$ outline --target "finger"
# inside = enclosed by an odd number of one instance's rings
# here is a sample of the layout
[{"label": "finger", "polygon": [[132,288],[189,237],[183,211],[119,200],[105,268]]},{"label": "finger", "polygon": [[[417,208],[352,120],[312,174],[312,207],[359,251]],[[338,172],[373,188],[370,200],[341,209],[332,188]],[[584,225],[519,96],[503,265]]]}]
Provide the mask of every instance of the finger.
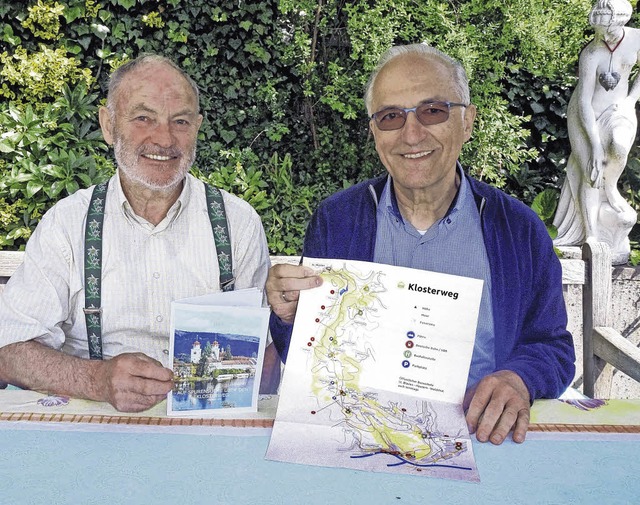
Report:
[{"label": "finger", "polygon": [[124,394],[118,396],[113,403],[113,406],[118,410],[122,412],[141,412],[149,409],[166,398],[166,395],[158,395],[148,396],[135,393],[130,393]]},{"label": "finger", "polygon": [[273,265],[270,269],[269,274],[275,278],[303,278],[315,275],[316,273],[314,270],[306,266],[300,265],[283,264]]},{"label": "finger", "polygon": [[466,419],[470,435],[476,432],[479,426],[481,419],[486,408],[490,401],[491,396],[489,391],[482,387],[482,382],[479,387],[472,393],[472,397],[466,414]]},{"label": "finger", "polygon": [[139,362],[136,367],[132,372],[132,375],[145,379],[154,380],[160,382],[170,382],[173,378],[173,370],[166,368],[160,363],[144,355],[144,358],[138,358]]},{"label": "finger", "polygon": [[518,416],[512,437],[514,442],[519,443],[523,443],[525,440],[529,425],[530,421],[530,413],[529,409],[522,409],[518,414]]},{"label": "finger", "polygon": [[500,435],[495,432],[496,425],[501,417],[500,414],[501,409],[496,408],[496,402],[491,402],[482,413],[477,424],[476,431],[476,437],[479,442],[488,442],[490,438],[493,434]]},{"label": "finger", "polygon": [[500,416],[492,422],[490,421],[478,431],[478,437],[480,434],[482,429],[483,441],[488,440],[495,445],[500,445],[505,439],[515,424],[518,416],[517,410],[507,405]]},{"label": "finger", "polygon": [[522,443],[525,438],[529,423],[529,411],[528,407],[524,407],[518,410],[511,401],[505,408],[499,421],[491,433],[490,440],[492,444],[499,445],[505,440],[512,429],[514,430],[512,438],[515,442]]},{"label": "finger", "polygon": [[266,284],[266,289],[271,302],[275,302],[275,298],[280,297],[282,292],[299,291],[302,289],[308,289],[322,285],[322,279],[311,269],[307,267],[292,265],[275,265],[270,269]]},{"label": "finger", "polygon": [[131,377],[137,377],[150,379],[154,379],[160,381],[171,381],[173,377],[173,371],[162,366],[160,362],[142,353],[125,353],[114,357],[108,361],[111,371],[111,375],[113,379]]}]

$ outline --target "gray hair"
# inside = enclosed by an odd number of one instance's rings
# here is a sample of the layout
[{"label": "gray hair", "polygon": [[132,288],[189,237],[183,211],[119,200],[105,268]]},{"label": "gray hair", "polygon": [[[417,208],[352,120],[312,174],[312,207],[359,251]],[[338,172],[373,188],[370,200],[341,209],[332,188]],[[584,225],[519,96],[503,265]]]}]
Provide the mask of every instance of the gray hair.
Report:
[{"label": "gray hair", "polygon": [[365,91],[364,100],[369,115],[376,111],[372,111],[373,94],[373,90],[377,77],[382,69],[390,62],[396,58],[401,56],[410,54],[419,56],[426,60],[433,58],[438,60],[450,68],[453,76],[453,88],[457,93],[461,102],[468,104],[470,103],[470,94],[467,75],[465,70],[462,64],[445,53],[425,43],[404,45],[393,46],[382,55],[376,67],[369,78]]},{"label": "gray hair", "polygon": [[109,81],[106,107],[113,118],[115,111],[115,103],[119,88],[124,78],[131,72],[145,64],[152,63],[159,63],[167,65],[177,71],[187,81],[195,96],[197,105],[199,112],[199,89],[195,81],[183,70],[169,58],[155,54],[143,54],[134,59],[127,62],[116,69],[111,75]]}]

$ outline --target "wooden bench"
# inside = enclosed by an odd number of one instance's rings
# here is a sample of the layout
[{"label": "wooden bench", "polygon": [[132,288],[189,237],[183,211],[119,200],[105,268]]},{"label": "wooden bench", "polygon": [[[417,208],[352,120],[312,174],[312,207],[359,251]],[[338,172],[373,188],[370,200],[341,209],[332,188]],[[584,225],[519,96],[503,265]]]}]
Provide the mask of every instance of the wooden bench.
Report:
[{"label": "wooden bench", "polygon": [[[611,388],[614,369],[618,369],[640,383],[640,350],[612,327],[611,314],[612,269],[609,249],[606,244],[590,241],[582,246],[581,256],[561,260],[565,301],[569,315],[569,330],[573,333],[576,346],[578,372],[573,387],[581,388],[587,396],[598,398],[611,398]],[[7,251],[0,251],[0,294],[7,281],[22,261],[23,252]],[[272,263],[298,263],[300,257],[272,256]]]}]

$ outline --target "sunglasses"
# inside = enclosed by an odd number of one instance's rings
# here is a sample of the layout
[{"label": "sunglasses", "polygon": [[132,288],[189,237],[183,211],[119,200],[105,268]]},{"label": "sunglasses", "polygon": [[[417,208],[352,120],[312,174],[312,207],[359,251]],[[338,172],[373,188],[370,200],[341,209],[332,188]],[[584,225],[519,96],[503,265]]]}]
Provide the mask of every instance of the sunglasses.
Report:
[{"label": "sunglasses", "polygon": [[439,124],[447,121],[449,117],[451,107],[467,107],[467,104],[450,102],[436,101],[422,103],[414,108],[407,108],[391,107],[383,109],[373,114],[371,117],[375,122],[377,127],[383,131],[388,131],[400,129],[404,126],[409,112],[414,112],[419,122],[425,126]]}]

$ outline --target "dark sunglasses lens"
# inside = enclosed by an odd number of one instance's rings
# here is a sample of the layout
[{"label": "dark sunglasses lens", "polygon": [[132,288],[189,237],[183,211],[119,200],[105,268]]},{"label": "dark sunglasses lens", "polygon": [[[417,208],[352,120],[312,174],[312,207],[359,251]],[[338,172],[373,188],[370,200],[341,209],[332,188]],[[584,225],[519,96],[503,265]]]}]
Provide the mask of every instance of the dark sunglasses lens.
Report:
[{"label": "dark sunglasses lens", "polygon": [[401,109],[387,109],[377,113],[375,118],[378,128],[383,131],[399,129],[404,125],[406,118],[406,113]]},{"label": "dark sunglasses lens", "polygon": [[416,111],[417,116],[420,122],[424,125],[432,125],[446,122],[449,116],[449,108],[447,104],[443,103],[428,103],[419,106]]}]

